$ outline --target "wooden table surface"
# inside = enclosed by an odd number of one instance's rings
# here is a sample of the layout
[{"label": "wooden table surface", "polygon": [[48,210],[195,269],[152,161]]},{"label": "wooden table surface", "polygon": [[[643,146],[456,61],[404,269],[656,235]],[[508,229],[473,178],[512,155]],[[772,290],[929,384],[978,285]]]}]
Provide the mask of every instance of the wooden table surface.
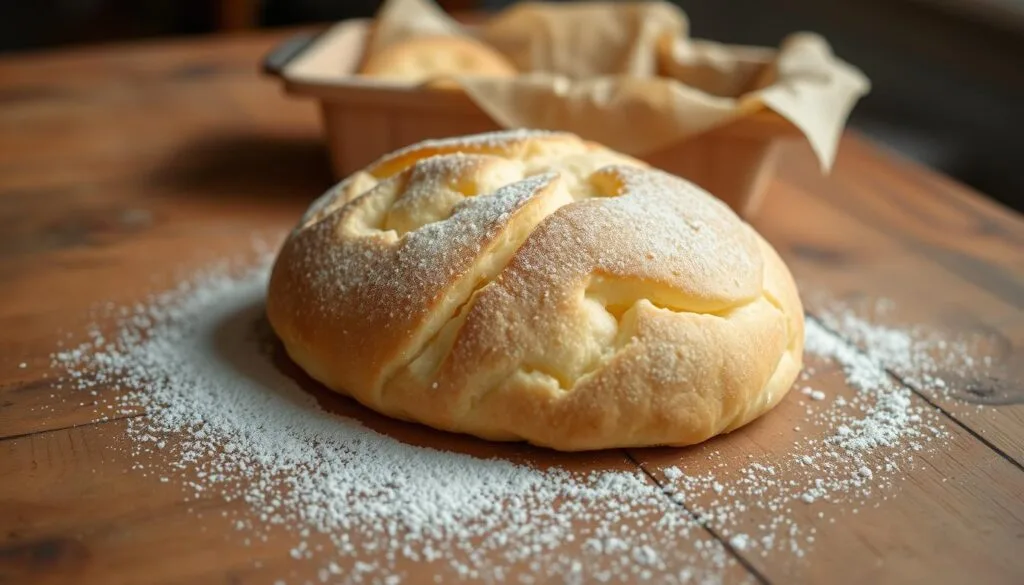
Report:
[{"label": "wooden table surface", "polygon": [[[253,233],[280,238],[311,200],[331,182],[314,105],[282,96],[276,83],[257,74],[257,61],[282,35],[258,34],[215,40],[196,40],[4,57],[0,67],[0,583],[272,583],[277,577],[313,578],[315,568],[293,560],[284,541],[244,547],[217,518],[217,509],[238,504],[204,499],[205,521],[188,514],[182,489],[130,471],[123,419],[99,421],[104,414],[66,389],[56,388],[49,357],[64,334],[88,325],[92,308],[107,301],[126,304],[171,283],[181,272],[250,247]],[[944,418],[950,440],[896,482],[897,496],[859,513],[839,509],[842,522],[819,522],[813,512],[793,511],[817,536],[814,549],[804,558],[751,555],[730,548],[742,561],[724,575],[728,581],[833,582],[1024,583],[1024,220],[950,180],[884,153],[855,136],[843,140],[834,173],[823,179],[804,148],[790,148],[755,225],[783,254],[801,286],[810,316],[821,310],[820,299],[890,298],[896,308],[895,321],[982,332],[1004,348],[998,377],[966,381],[980,400],[1001,403],[978,410],[975,404],[914,388],[914,400]],[[794,393],[764,421],[702,447],[611,454],[625,465],[641,465],[655,477],[669,464],[699,470],[712,447],[732,461],[781,453],[804,412]],[[854,392],[835,374],[814,382],[837,397]]]}]

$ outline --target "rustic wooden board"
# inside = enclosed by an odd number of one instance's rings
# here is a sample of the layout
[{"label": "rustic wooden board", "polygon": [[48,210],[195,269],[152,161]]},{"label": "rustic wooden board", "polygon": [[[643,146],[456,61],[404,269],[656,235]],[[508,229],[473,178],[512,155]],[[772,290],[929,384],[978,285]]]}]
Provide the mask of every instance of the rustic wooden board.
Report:
[{"label": "rustic wooden board", "polygon": [[[267,541],[255,537],[246,543],[247,533],[234,527],[237,521],[252,516],[241,502],[225,502],[214,495],[187,496],[175,483],[160,481],[160,473],[131,471],[131,466],[153,462],[124,454],[124,421],[34,434],[0,443],[0,472],[5,477],[33,477],[33,481],[3,483],[0,487],[0,513],[11,519],[0,536],[0,550],[4,550],[0,577],[12,583],[38,582],[133,583],[156,581],[163,583],[215,583],[240,579],[247,583],[272,583],[281,578],[303,582],[317,579],[321,565],[312,560],[295,561],[290,555],[296,539],[282,530],[271,531]],[[386,421],[347,403],[341,410],[371,420],[377,428],[411,442],[422,442],[485,456],[500,456],[537,465],[557,465],[570,469],[628,469],[634,466],[620,451],[570,457],[517,446],[495,446]],[[408,561],[397,570],[441,575],[451,581],[459,575],[442,561],[419,567]],[[731,563],[723,572],[733,582],[749,580],[745,569],[738,563]],[[324,536],[315,534],[306,540],[311,548],[332,546]],[[338,561],[348,571],[352,562]],[[363,563],[381,560],[365,556]]]},{"label": "rustic wooden board", "polygon": [[[135,461],[125,452],[124,420],[101,421],[106,413],[78,395],[56,387],[48,356],[95,319],[90,312],[105,302],[130,303],[219,257],[251,253],[253,234],[274,243],[331,179],[314,107],[282,97],[274,84],[256,77],[256,62],[281,36],[253,35],[221,40],[142,44],[129,50],[104,49],[0,59],[0,370],[0,583],[272,583],[276,578],[313,579],[316,567],[290,558],[287,538],[244,544],[230,520],[245,510],[209,495],[189,503],[179,486],[129,469]],[[883,154],[856,138],[847,138],[832,176],[821,179],[805,150],[790,150],[756,225],[778,247],[800,281],[810,314],[823,310],[823,298],[855,302],[864,295],[890,297],[899,308],[896,322],[925,324],[950,333],[978,336],[1000,352],[997,388],[1007,403],[977,411],[974,404],[921,391],[915,400],[944,420],[951,437],[942,449],[926,451],[868,506],[823,502],[795,505],[788,514],[815,537],[804,557],[728,549],[737,559],[724,575],[728,582],[1022,582],[1024,568],[1018,544],[1024,532],[1024,409],[1019,398],[1024,382],[1024,221],[948,180]],[[688,450],[654,449],[566,457],[520,446],[496,446],[383,420],[344,400],[311,388],[327,406],[369,422],[376,429],[421,444],[586,469],[641,467],[660,483],[671,465],[695,474],[712,473],[723,483],[749,460],[785,460],[793,440],[819,440],[823,429],[798,430],[809,404],[795,392],[771,415],[741,431]],[[707,528],[724,540],[771,517],[754,507],[737,521],[710,520]],[[833,368],[820,365],[810,383],[833,399],[853,393]],[[698,498],[687,506],[709,506],[711,500]]]},{"label": "rustic wooden board", "polygon": [[[0,512],[12,518],[6,534],[0,535],[0,549],[9,551],[6,562],[0,562],[0,577],[59,581],[74,578],[80,582],[143,582],[158,574],[162,583],[216,582],[230,575],[245,575],[244,582],[271,583],[284,576],[301,581],[317,579],[324,564],[306,560],[296,561],[289,554],[296,541],[281,529],[271,530],[269,540],[248,537],[234,526],[238,520],[252,518],[254,512],[236,502],[224,502],[217,494],[193,493],[161,478],[175,475],[153,455],[128,455],[124,450],[127,440],[124,420],[35,433],[0,442],[0,476],[32,477],[32,481],[0,484]],[[633,470],[635,465],[622,450],[568,455],[521,444],[497,444],[445,433],[383,417],[322,388],[287,361],[280,347],[273,359],[320,401],[322,407],[408,444],[428,446],[483,458],[496,457],[538,467],[556,466],[570,471]],[[654,526],[637,524],[633,528],[659,539],[672,538],[677,546],[674,566],[669,556],[669,568],[676,572],[689,568],[701,571],[703,567],[692,565],[698,541],[705,554],[717,554],[727,559],[724,567],[709,561],[704,569],[731,582],[752,582],[755,578],[703,529],[695,526],[687,536],[660,533]],[[459,574],[442,562],[419,566],[407,561],[395,567],[397,571],[456,579]],[[305,540],[311,548],[332,546],[324,536],[315,534]],[[355,561],[338,560],[338,564],[347,572]],[[381,562],[382,558],[363,556],[360,562]],[[524,566],[511,566],[512,574],[528,569]],[[92,555],[102,559],[101,563],[86,562]],[[168,547],[160,544],[166,539],[174,540]]]},{"label": "rustic wooden board", "polygon": [[[993,290],[984,283],[996,281],[1009,288],[1020,278],[1009,266],[1020,254],[1009,254],[1014,238],[989,245],[989,253],[1007,247],[1001,263],[979,259],[964,270],[963,261],[951,267],[935,259],[935,254],[957,254],[970,259],[970,247],[980,247],[968,233],[947,231],[943,245],[909,245],[894,227],[886,229],[865,212],[866,221],[844,212],[850,201],[869,201],[888,196],[889,190],[848,188],[856,184],[852,167],[860,160],[851,158],[849,165],[844,158],[829,185],[816,178],[775,189],[772,201],[755,224],[779,248],[803,288],[805,308],[813,314],[823,309],[829,299],[846,300],[868,318],[874,312],[870,302],[880,296],[894,301],[895,313],[877,316],[873,320],[896,326],[923,324],[952,340],[965,340],[978,348],[978,362],[973,371],[944,373],[944,378],[974,392],[962,392],[964,399],[953,398],[928,388],[917,388],[966,427],[979,434],[1019,464],[1024,463],[1024,438],[1019,431],[1024,424],[1024,312],[1014,300],[1018,292]],[[1024,232],[1024,222],[1008,215],[998,221],[1006,224],[1005,234]],[[978,409],[978,404],[1000,404],[999,408]],[[856,154],[864,149],[854,141],[849,143]],[[987,355],[994,359],[988,367],[981,358]],[[940,192],[933,198],[938,201],[948,200]],[[1020,299],[1024,299],[1024,287],[1019,289]],[[904,377],[912,372],[894,371]],[[800,215],[786,211],[799,208]],[[870,172],[876,178],[885,174]]]},{"label": "rustic wooden board", "polygon": [[[1024,521],[1024,486],[1019,468],[953,423],[945,425],[952,435],[936,450],[926,450],[909,461],[904,469],[864,501],[806,503],[795,496],[788,501],[786,514],[758,506],[757,500],[778,502],[777,494],[793,489],[787,485],[771,487],[758,496],[741,491],[736,497],[749,500],[747,509],[737,522],[714,518],[708,526],[718,534],[776,535],[776,541],[782,541],[789,523],[774,531],[758,528],[779,517],[791,519],[801,532],[797,539],[806,550],[804,557],[773,550],[762,557],[760,549],[739,552],[766,580],[781,582],[899,583],[917,580],[927,573],[930,583],[964,583],[975,579],[987,583],[1015,583],[1021,572],[1017,543]],[[792,391],[770,418],[693,450],[631,450],[632,456],[665,483],[664,468],[674,466],[696,475],[712,473],[722,486],[736,485],[741,469],[756,461],[779,468],[774,475],[782,482],[801,475],[801,465],[793,460],[798,455],[816,456],[826,449],[824,441],[830,430],[809,425],[806,408],[821,409],[840,396],[850,400],[857,391],[848,387],[834,365],[810,360],[817,372],[808,382],[826,393],[826,401],[815,403]],[[698,510],[714,511],[722,495],[708,489],[687,504]],[[894,450],[878,449],[865,461],[869,467],[879,469]],[[761,488],[765,482],[759,480],[754,487]]]}]

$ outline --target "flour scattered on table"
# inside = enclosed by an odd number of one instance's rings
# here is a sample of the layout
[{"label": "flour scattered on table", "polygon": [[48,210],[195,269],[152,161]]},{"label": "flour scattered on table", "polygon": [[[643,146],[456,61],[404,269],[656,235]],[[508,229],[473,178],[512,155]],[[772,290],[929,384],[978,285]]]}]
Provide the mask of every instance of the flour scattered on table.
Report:
[{"label": "flour scattered on table", "polygon": [[[817,531],[813,524],[834,523],[837,514],[857,512],[859,506],[878,506],[895,493],[896,482],[914,465],[916,455],[947,435],[937,411],[889,376],[884,362],[849,343],[811,317],[806,322],[805,350],[808,360],[805,378],[818,362],[831,363],[841,369],[847,384],[857,391],[851,396],[839,396],[824,406],[825,393],[807,386],[797,394],[809,400],[804,424],[808,426],[793,442],[790,455],[767,462],[761,461],[739,466],[722,463],[717,464],[718,472],[694,475],[672,466],[663,473],[677,491],[676,498],[730,540],[731,547],[748,555],[787,554],[799,559],[813,548]],[[818,522],[799,521],[809,512],[794,512],[794,508],[825,503],[846,505],[818,510]],[[771,522],[752,523],[750,518],[766,518]]]},{"label": "flour scattered on table", "polygon": [[[733,562],[729,549],[748,555],[785,554],[797,559],[813,549],[816,529],[796,507],[832,505],[818,512],[818,525],[859,507],[884,502],[917,454],[945,435],[933,411],[889,377],[879,356],[859,350],[813,319],[807,322],[807,352],[812,358],[804,377],[834,361],[856,393],[832,396],[809,385],[787,398],[806,406],[806,417],[788,454],[746,459],[739,465],[711,451],[712,473],[696,474],[675,466],[657,472],[661,487],[639,472],[614,470],[580,473],[413,446],[321,409],[314,398],[274,365],[262,316],[266,268],[231,276],[227,270],[214,271],[139,305],[118,311],[116,332],[108,338],[97,327],[88,343],[53,355],[54,365],[64,371],[63,381],[102,404],[111,415],[134,415],[127,424],[138,472],[182,484],[190,498],[244,499],[248,511],[232,521],[246,543],[267,539],[271,531],[286,531],[294,543],[290,553],[295,560],[317,563],[319,581],[400,583],[411,576],[397,570],[412,561],[427,571],[445,570],[467,579],[499,582],[514,574],[519,582],[559,580],[578,582],[718,582]],[[711,526],[723,540],[714,539],[703,525]]]},{"label": "flour scattered on table", "polygon": [[[821,314],[822,324],[853,342],[866,354],[866,358],[898,374],[903,380],[939,400],[961,399],[968,398],[980,408],[985,404],[999,404],[1019,401],[1022,391],[1017,383],[1012,382],[1016,377],[1002,370],[1011,360],[1006,359],[1012,352],[1012,343],[997,331],[978,323],[968,323],[951,331],[944,331],[918,326],[901,327],[873,322],[851,308],[838,303],[829,303],[830,307]],[[886,320],[894,313],[895,303],[886,299],[878,299],[864,310]]]},{"label": "flour scattered on table", "polygon": [[[698,527],[686,510],[665,498],[660,488],[641,473],[618,471],[575,473],[559,469],[542,470],[499,459],[488,459],[412,446],[320,409],[315,400],[271,364],[260,329],[266,273],[258,270],[236,279],[216,272],[130,311],[114,339],[107,339],[97,332],[81,347],[56,354],[55,363],[67,369],[66,381],[85,391],[112,383],[120,390],[114,408],[123,415],[145,410],[147,415],[129,419],[129,435],[140,460],[151,460],[154,454],[168,458],[165,462],[139,467],[140,472],[161,475],[176,471],[190,495],[197,498],[215,492],[220,498],[245,500],[254,512],[236,525],[250,539],[276,527],[295,532],[294,560],[317,558],[329,576],[335,566],[348,582],[368,582],[386,573],[397,583],[406,575],[391,574],[401,559],[453,569],[459,577],[498,581],[514,567],[529,579],[569,578],[581,571],[580,560],[586,560],[587,580],[634,581],[671,566],[709,567],[692,577],[713,583],[731,560],[725,548]],[[329,536],[334,550],[319,552],[310,546],[313,532]],[[581,521],[592,524],[587,531],[576,530]]]}]

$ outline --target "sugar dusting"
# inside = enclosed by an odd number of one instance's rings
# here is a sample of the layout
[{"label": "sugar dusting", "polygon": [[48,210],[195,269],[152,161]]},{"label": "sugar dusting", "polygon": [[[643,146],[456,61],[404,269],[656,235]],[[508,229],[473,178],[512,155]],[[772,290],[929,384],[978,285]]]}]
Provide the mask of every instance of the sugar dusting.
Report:
[{"label": "sugar dusting", "polygon": [[[115,312],[115,334],[106,338],[97,329],[86,344],[53,355],[54,366],[64,371],[62,383],[100,400],[113,394],[107,405],[111,414],[147,413],[127,423],[137,472],[180,484],[190,499],[199,496],[245,501],[247,505],[235,520],[239,540],[266,539],[270,532],[283,529],[293,541],[292,558],[316,564],[317,582],[402,582],[416,577],[399,571],[412,563],[473,580],[502,581],[514,574],[517,581],[618,582],[718,582],[734,562],[723,542],[745,556],[779,554],[798,559],[813,551],[817,527],[868,506],[878,506],[897,492],[900,480],[921,453],[935,447],[946,434],[935,411],[888,375],[892,350],[872,351],[871,340],[883,330],[842,311],[807,321],[806,343],[809,365],[784,405],[804,410],[790,447],[775,454],[736,454],[726,438],[719,449],[705,448],[708,463],[699,474],[676,465],[651,470],[658,484],[639,472],[618,470],[575,472],[413,446],[320,408],[315,399],[275,367],[268,354],[266,330],[261,328],[266,266],[240,274],[215,269],[142,304]],[[852,390],[833,396],[813,386],[822,376],[842,375]],[[903,366],[935,375],[936,369],[911,361]],[[848,337],[864,343],[866,350],[844,340]]]}]

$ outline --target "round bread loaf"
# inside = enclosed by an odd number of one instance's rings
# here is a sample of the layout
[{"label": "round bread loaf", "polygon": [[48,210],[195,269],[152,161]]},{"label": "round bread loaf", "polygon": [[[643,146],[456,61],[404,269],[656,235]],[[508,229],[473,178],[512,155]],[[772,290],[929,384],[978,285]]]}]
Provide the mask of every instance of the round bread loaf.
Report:
[{"label": "round bread loaf", "polygon": [[567,133],[513,131],[420,143],[391,154],[340,183],[318,200],[285,242],[273,267],[267,302],[269,320],[295,362],[323,384],[391,417],[495,440],[521,440],[562,450],[693,444],[744,425],[773,407],[787,392],[801,368],[804,323],[801,303],[790,273],[771,246],[721,202],[689,182]]}]

